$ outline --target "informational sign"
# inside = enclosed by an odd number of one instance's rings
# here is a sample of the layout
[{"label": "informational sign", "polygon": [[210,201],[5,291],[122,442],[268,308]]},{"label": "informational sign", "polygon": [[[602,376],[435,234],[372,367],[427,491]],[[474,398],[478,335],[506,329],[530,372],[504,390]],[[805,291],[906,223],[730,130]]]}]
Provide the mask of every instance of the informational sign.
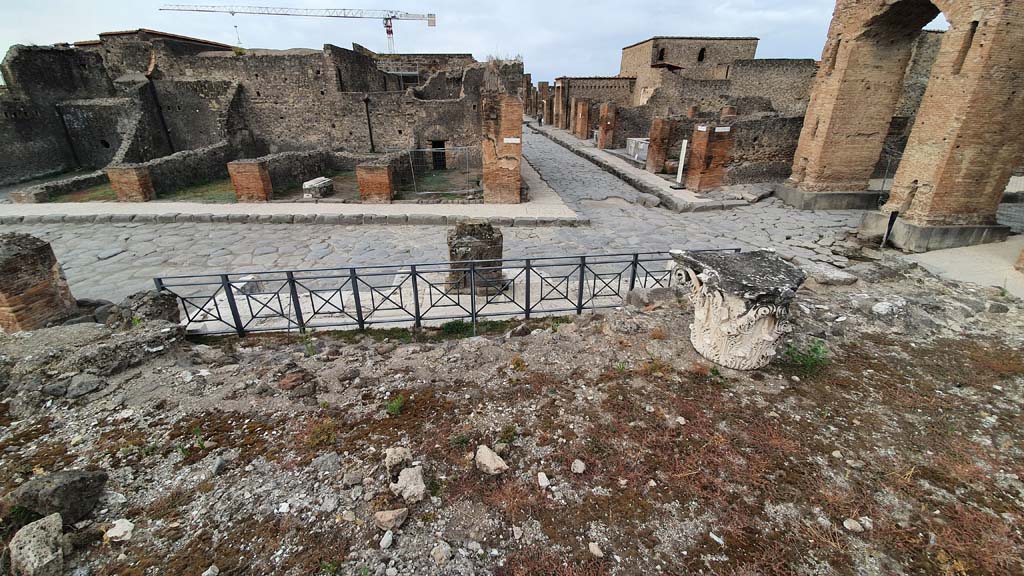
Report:
[{"label": "informational sign", "polygon": [[684,170],[686,163],[688,148],[688,140],[683,140],[681,148],[678,166],[676,180],[677,184],[683,184]]},{"label": "informational sign", "polygon": [[506,144],[520,144],[521,142],[521,138],[515,137],[507,137],[502,140]]}]

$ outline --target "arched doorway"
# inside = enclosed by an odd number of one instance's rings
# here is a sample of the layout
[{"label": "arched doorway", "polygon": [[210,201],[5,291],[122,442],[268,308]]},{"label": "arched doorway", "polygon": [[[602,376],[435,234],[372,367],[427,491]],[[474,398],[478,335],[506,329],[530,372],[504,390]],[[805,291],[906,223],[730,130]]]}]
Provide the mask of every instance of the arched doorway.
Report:
[{"label": "arched doorway", "polygon": [[838,0],[795,158],[792,183],[803,195],[805,207],[869,207],[871,195],[856,193],[865,190],[883,144],[899,95],[907,63],[920,30],[942,11],[951,27],[944,35],[889,200],[877,215],[866,219],[864,231],[869,235],[887,229],[891,211],[900,213],[893,239],[898,246],[915,251],[1000,240],[1007,232],[995,224],[995,212],[1012,171],[1024,161],[1024,59],[1020,55],[1024,40],[1024,5],[998,0],[876,0],[872,1]]}]

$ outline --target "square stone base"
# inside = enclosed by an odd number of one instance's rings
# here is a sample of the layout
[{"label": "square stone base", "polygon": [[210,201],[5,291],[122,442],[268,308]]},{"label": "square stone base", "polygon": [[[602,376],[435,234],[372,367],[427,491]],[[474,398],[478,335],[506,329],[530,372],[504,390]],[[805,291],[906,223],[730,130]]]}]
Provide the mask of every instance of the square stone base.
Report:
[{"label": "square stone base", "polygon": [[850,191],[828,192],[807,192],[785,185],[778,185],[774,194],[788,205],[801,210],[827,210],[850,209],[875,210],[879,207],[883,192],[879,191]]},{"label": "square stone base", "polygon": [[[889,243],[898,248],[910,252],[923,252],[988,243],[1005,241],[1010,231],[1009,227],[1000,225],[931,226],[918,226],[897,218],[889,237]],[[889,214],[876,211],[866,213],[857,236],[866,240],[880,241],[888,226]]]}]

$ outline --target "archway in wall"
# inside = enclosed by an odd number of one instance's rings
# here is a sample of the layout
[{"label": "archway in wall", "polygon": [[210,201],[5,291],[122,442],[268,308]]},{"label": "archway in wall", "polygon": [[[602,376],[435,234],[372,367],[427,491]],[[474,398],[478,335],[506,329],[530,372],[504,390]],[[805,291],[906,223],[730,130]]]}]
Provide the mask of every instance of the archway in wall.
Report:
[{"label": "archway in wall", "polygon": [[[949,30],[943,35],[935,62],[884,213],[898,212],[904,228],[949,226],[990,227],[995,223],[995,211],[1013,169],[1024,161],[1024,133],[1018,127],[1024,119],[1024,96],[1019,88],[1024,80],[1024,59],[1018,56],[1024,40],[1024,5],[998,0],[893,0],[873,2],[839,0],[809,106],[795,160],[792,183],[805,193],[845,192],[851,207],[870,207],[852,191],[865,191],[881,150],[901,91],[904,73],[921,29],[942,11],[949,23]],[[967,230],[964,238],[952,239],[948,231],[917,231],[918,240],[904,236],[905,248],[917,250],[998,239],[998,230]]]}]

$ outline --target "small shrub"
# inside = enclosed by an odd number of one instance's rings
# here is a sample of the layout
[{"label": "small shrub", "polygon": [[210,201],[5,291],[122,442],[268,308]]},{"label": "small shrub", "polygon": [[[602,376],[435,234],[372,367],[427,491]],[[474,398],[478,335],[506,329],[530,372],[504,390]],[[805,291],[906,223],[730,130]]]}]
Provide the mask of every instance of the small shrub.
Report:
[{"label": "small shrub", "polygon": [[245,49],[239,46],[233,46],[232,48],[232,52],[237,56],[242,56],[246,53]]},{"label": "small shrub", "polygon": [[312,448],[323,448],[331,446],[335,443],[338,431],[340,427],[339,423],[333,418],[329,417],[325,417],[314,421],[310,425],[306,434],[306,445]]},{"label": "small shrub", "polygon": [[785,352],[786,359],[805,375],[811,375],[816,373],[829,364],[829,351],[823,341],[815,339],[810,344],[805,347],[799,348],[793,345],[788,346]]},{"label": "small shrub", "polygon": [[399,394],[392,398],[386,405],[386,411],[389,416],[397,416],[401,414],[406,402],[406,398],[403,394]]},{"label": "small shrub", "polygon": [[654,340],[665,340],[667,337],[667,332],[663,328],[659,327],[655,327],[650,334],[650,338]]},{"label": "small shrub", "polygon": [[440,330],[443,336],[447,338],[465,338],[473,335],[473,324],[462,320],[452,320],[441,325]]},{"label": "small shrub", "polygon": [[643,376],[648,377],[657,374],[665,374],[671,371],[671,365],[660,359],[654,358],[644,363],[638,370],[638,373]]},{"label": "small shrub", "polygon": [[510,444],[516,439],[517,435],[517,429],[515,425],[509,424],[504,427],[501,431],[499,437],[499,442]]},{"label": "small shrub", "polygon": [[451,446],[461,448],[465,448],[469,445],[470,439],[467,435],[463,434],[456,434],[458,435],[453,435],[449,438],[449,442]]},{"label": "small shrub", "polygon": [[694,361],[689,368],[689,372],[697,376],[701,377],[705,377],[711,374],[713,368],[716,372],[718,368],[714,368],[706,363],[698,361]]},{"label": "small shrub", "polygon": [[624,373],[627,369],[627,365],[623,362],[619,362],[614,365],[614,369],[618,372],[620,373]]},{"label": "small shrub", "polygon": [[510,362],[510,366],[514,371],[521,372],[525,371],[527,367],[527,363],[525,361],[519,354],[513,356]]}]

